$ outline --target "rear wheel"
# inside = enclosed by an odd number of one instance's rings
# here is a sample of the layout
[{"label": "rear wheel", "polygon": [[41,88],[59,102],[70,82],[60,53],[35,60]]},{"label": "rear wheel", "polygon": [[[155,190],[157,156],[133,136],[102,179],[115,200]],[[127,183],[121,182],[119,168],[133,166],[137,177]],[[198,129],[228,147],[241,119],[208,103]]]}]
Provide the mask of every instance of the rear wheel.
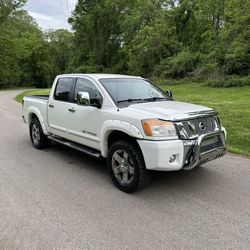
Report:
[{"label": "rear wheel", "polygon": [[128,141],[122,140],[116,142],[112,144],[109,150],[107,161],[108,169],[112,180],[115,185],[121,190],[125,192],[130,193],[135,191],[143,187],[148,183],[150,179],[150,173],[146,170],[144,160],[141,151],[135,143]]},{"label": "rear wheel", "polygon": [[47,137],[43,132],[41,125],[38,119],[37,118],[33,118],[30,124],[30,135],[31,141],[33,145],[36,149],[42,149],[46,147],[50,144],[50,140]]}]

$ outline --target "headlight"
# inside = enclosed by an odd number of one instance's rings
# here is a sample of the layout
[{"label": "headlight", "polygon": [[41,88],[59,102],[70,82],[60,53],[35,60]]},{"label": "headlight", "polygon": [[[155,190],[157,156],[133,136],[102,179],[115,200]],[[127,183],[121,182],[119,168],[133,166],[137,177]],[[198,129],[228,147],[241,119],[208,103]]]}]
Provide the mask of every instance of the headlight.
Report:
[{"label": "headlight", "polygon": [[144,131],[147,136],[160,137],[168,137],[177,136],[176,134],[176,130],[174,124],[171,122],[164,121],[156,119],[149,119],[145,120],[142,120],[142,124]]}]

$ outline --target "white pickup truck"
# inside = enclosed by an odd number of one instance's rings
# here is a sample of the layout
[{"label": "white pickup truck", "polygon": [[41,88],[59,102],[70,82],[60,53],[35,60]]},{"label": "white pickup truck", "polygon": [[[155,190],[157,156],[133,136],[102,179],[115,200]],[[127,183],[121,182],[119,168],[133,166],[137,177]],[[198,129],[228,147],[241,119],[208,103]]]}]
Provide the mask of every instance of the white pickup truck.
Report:
[{"label": "white pickup truck", "polygon": [[224,155],[226,151],[226,130],[221,126],[218,114],[213,110],[206,107],[172,100],[172,91],[165,92],[148,80],[140,77],[123,75],[103,74],[67,74],[56,76],[49,96],[40,96],[24,97],[23,104],[23,120],[29,127],[31,142],[35,148],[41,149],[47,146],[51,140],[65,145],[98,158],[106,158],[109,172],[113,182],[120,189],[125,192],[132,192],[144,186],[150,179],[150,170],[169,171],[185,169],[189,170],[215,159]]}]

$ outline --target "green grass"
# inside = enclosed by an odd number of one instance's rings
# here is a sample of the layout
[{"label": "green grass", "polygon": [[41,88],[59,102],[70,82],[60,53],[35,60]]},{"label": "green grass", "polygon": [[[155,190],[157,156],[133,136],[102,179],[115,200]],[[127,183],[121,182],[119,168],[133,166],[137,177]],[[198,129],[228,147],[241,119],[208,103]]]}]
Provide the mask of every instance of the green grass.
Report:
[{"label": "green grass", "polygon": [[180,84],[182,85],[168,86],[161,86],[164,90],[168,89],[172,90],[173,94],[173,98],[176,100],[188,102],[207,106],[214,109],[219,112],[222,125],[227,129],[227,134],[228,148],[230,152],[243,155],[250,156],[250,86],[234,88],[214,88],[202,86],[201,84]]},{"label": "green grass", "polygon": [[15,100],[20,103],[22,102],[24,96],[39,95],[48,95],[50,91],[50,89],[38,89],[40,90],[35,89],[33,90],[28,90],[21,93],[15,97]]},{"label": "green grass", "polygon": [[[227,130],[228,148],[230,152],[243,155],[250,156],[250,86],[235,88],[214,88],[202,86],[201,84],[196,84],[186,83],[188,84],[183,84],[171,86],[161,85],[162,89],[171,89],[173,92],[173,98],[176,100],[204,105],[212,108],[219,112],[222,124]],[[15,99],[21,103],[23,96],[34,95],[43,95],[49,93],[49,89],[44,89],[40,90],[36,90],[26,91],[17,96]]]}]

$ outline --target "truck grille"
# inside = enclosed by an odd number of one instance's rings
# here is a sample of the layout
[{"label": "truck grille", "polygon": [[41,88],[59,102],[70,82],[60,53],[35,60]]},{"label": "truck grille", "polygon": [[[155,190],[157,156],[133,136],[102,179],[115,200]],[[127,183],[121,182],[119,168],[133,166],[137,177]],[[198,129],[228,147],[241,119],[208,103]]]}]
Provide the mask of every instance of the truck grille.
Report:
[{"label": "truck grille", "polygon": [[223,146],[220,136],[215,136],[204,140],[201,144],[201,149],[200,147],[201,153],[206,152],[219,147]]},{"label": "truck grille", "polygon": [[179,122],[176,123],[181,139],[190,139],[196,137],[199,135],[207,134],[218,130],[219,128],[219,121],[217,117],[215,116],[209,116],[207,117],[202,117],[188,120]]}]

